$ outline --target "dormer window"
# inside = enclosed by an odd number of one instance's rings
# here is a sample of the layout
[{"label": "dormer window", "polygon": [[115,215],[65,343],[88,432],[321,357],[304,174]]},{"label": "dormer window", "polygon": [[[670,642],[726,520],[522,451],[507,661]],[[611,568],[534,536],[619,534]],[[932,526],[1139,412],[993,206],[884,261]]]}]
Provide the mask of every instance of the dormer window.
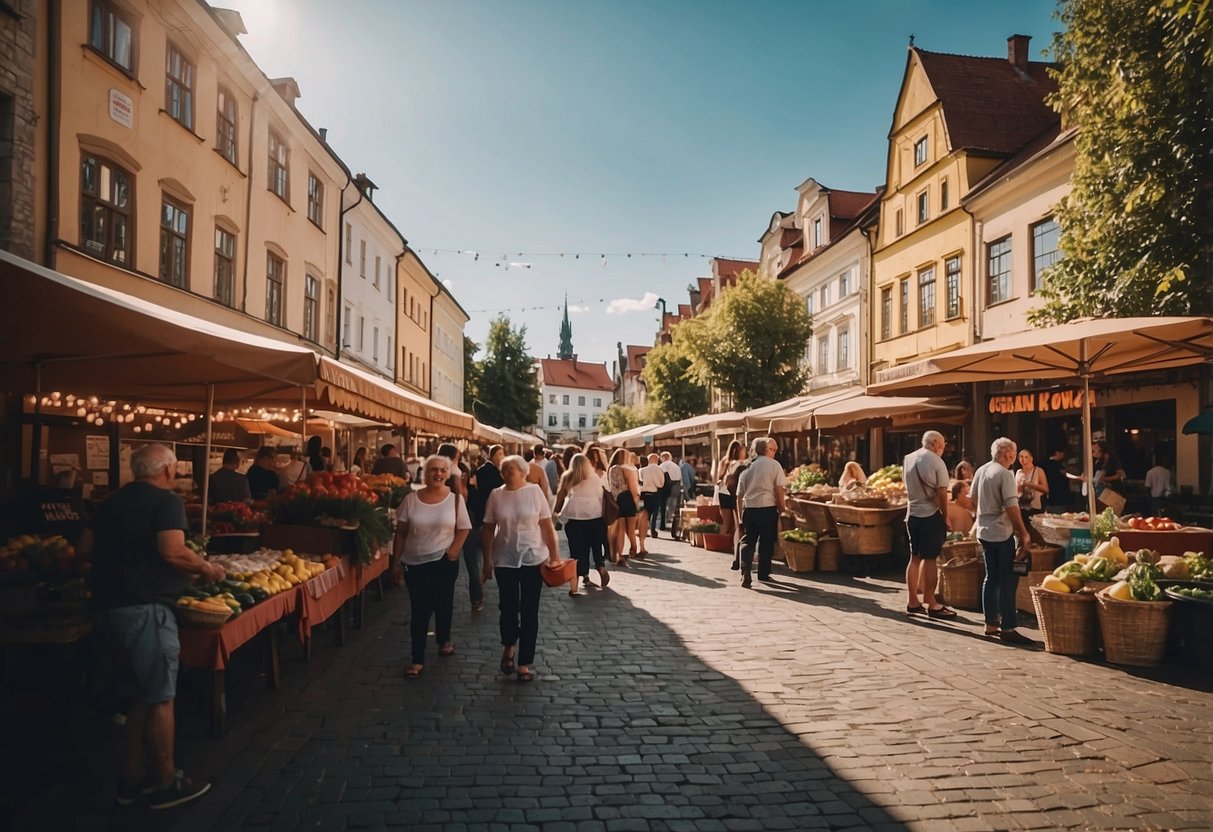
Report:
[{"label": "dormer window", "polygon": [[928,139],[925,135],[914,143],[914,162],[915,168],[926,163],[928,154]]},{"label": "dormer window", "polygon": [[813,220],[813,247],[816,248],[820,247],[823,243],[823,225],[821,217]]}]

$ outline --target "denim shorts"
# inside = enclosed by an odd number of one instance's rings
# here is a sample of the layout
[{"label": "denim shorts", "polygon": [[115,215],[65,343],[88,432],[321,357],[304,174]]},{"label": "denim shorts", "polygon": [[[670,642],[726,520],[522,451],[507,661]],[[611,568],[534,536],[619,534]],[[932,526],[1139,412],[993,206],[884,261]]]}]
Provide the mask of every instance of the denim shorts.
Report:
[{"label": "denim shorts", "polygon": [[102,610],[96,615],[100,632],[114,656],[124,663],[134,682],[138,701],[147,704],[157,704],[174,700],[178,673],[180,648],[177,620],[172,610],[165,605],[153,603]]},{"label": "denim shorts", "polygon": [[906,521],[907,531],[910,550],[913,556],[928,560],[932,560],[938,558],[946,539],[947,531],[946,522],[942,514],[938,512],[926,518],[913,516],[908,517]]}]

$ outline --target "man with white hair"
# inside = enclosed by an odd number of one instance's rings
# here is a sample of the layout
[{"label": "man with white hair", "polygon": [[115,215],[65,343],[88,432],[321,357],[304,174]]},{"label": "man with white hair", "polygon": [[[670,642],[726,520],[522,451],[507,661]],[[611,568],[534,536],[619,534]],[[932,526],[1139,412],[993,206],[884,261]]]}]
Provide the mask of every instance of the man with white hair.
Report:
[{"label": "man with white hair", "polygon": [[644,535],[645,524],[647,523],[651,536],[655,538],[659,535],[657,529],[661,504],[661,490],[665,483],[665,473],[659,465],[660,459],[658,453],[650,453],[647,458],[648,464],[639,471],[640,479],[640,487],[643,506],[642,520],[638,524],[641,540]]},{"label": "man with white hair", "polygon": [[199,798],[209,790],[210,783],[193,781],[175,766],[174,751],[175,718],[174,707],[180,645],[173,607],[194,576],[213,581],[224,579],[223,567],[209,563],[185,544],[188,524],[182,499],[172,490],[177,461],[171,449],[161,444],[143,445],[132,454],[130,465],[134,478],[100,506],[81,546],[92,554],[91,584],[98,631],[115,655],[122,657],[138,691],[127,715],[124,762],[116,800],[123,806],[144,798],[149,809],[167,809]]},{"label": "man with white hair", "polygon": [[784,490],[787,478],[782,466],[775,458],[779,446],[771,436],[755,438],[751,444],[751,461],[738,479],[736,493],[742,524],[740,555],[743,588],[751,587],[751,570],[756,550],[758,555],[758,580],[765,582],[770,581],[779,513],[785,510]]},{"label": "man with white hair", "polygon": [[923,434],[921,448],[903,459],[903,478],[908,498],[906,523],[911,558],[905,574],[908,593],[907,614],[927,614],[930,618],[955,619],[958,613],[937,602],[936,591],[938,577],[936,562],[950,528],[947,509],[950,478],[942,456],[946,443],[942,433],[930,429]]},{"label": "man with white hair", "polygon": [[[1035,645],[1034,641],[1017,632],[1016,593],[1019,577],[1013,570],[1013,561],[1029,558],[1028,544],[1029,537],[1018,502],[1018,488],[1010,468],[1017,455],[1016,442],[1001,436],[991,444],[991,460],[976,470],[971,488],[976,511],[975,533],[982,546],[986,569],[982,598],[985,621],[985,635],[1013,645]],[[1012,533],[1018,536],[1018,547]]]}]

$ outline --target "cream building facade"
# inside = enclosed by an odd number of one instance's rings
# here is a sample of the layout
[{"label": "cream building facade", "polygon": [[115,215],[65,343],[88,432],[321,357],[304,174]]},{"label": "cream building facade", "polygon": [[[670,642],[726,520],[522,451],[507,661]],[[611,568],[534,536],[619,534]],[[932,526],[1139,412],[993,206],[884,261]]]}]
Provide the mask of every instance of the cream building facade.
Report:
[{"label": "cream building facade", "polygon": [[439,291],[433,300],[433,315],[431,366],[431,398],[438,403],[462,410],[464,405],[464,331],[469,318],[468,314],[444,285],[439,284]]},{"label": "cream building facade", "polygon": [[363,174],[357,174],[343,196],[346,205],[343,213],[340,297],[341,360],[360,365],[388,379],[394,379],[396,367],[397,293],[397,261],[404,255],[405,239],[373,202],[374,184]]},{"label": "cream building facade", "polygon": [[440,284],[414,250],[406,246],[396,264],[398,291],[398,304],[396,312],[396,332],[399,345],[395,379],[397,383],[429,398],[431,387],[430,373],[432,368],[431,343],[433,328],[433,300],[439,294]]}]

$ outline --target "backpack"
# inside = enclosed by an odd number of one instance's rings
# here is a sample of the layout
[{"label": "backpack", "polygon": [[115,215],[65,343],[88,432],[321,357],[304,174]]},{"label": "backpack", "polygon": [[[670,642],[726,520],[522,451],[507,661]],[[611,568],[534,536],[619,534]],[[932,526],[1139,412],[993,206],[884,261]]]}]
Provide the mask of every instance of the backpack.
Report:
[{"label": "backpack", "polygon": [[726,475],[725,487],[730,495],[736,495],[737,491],[737,487],[741,476],[748,468],[750,463],[746,462],[735,467],[731,472]]}]

